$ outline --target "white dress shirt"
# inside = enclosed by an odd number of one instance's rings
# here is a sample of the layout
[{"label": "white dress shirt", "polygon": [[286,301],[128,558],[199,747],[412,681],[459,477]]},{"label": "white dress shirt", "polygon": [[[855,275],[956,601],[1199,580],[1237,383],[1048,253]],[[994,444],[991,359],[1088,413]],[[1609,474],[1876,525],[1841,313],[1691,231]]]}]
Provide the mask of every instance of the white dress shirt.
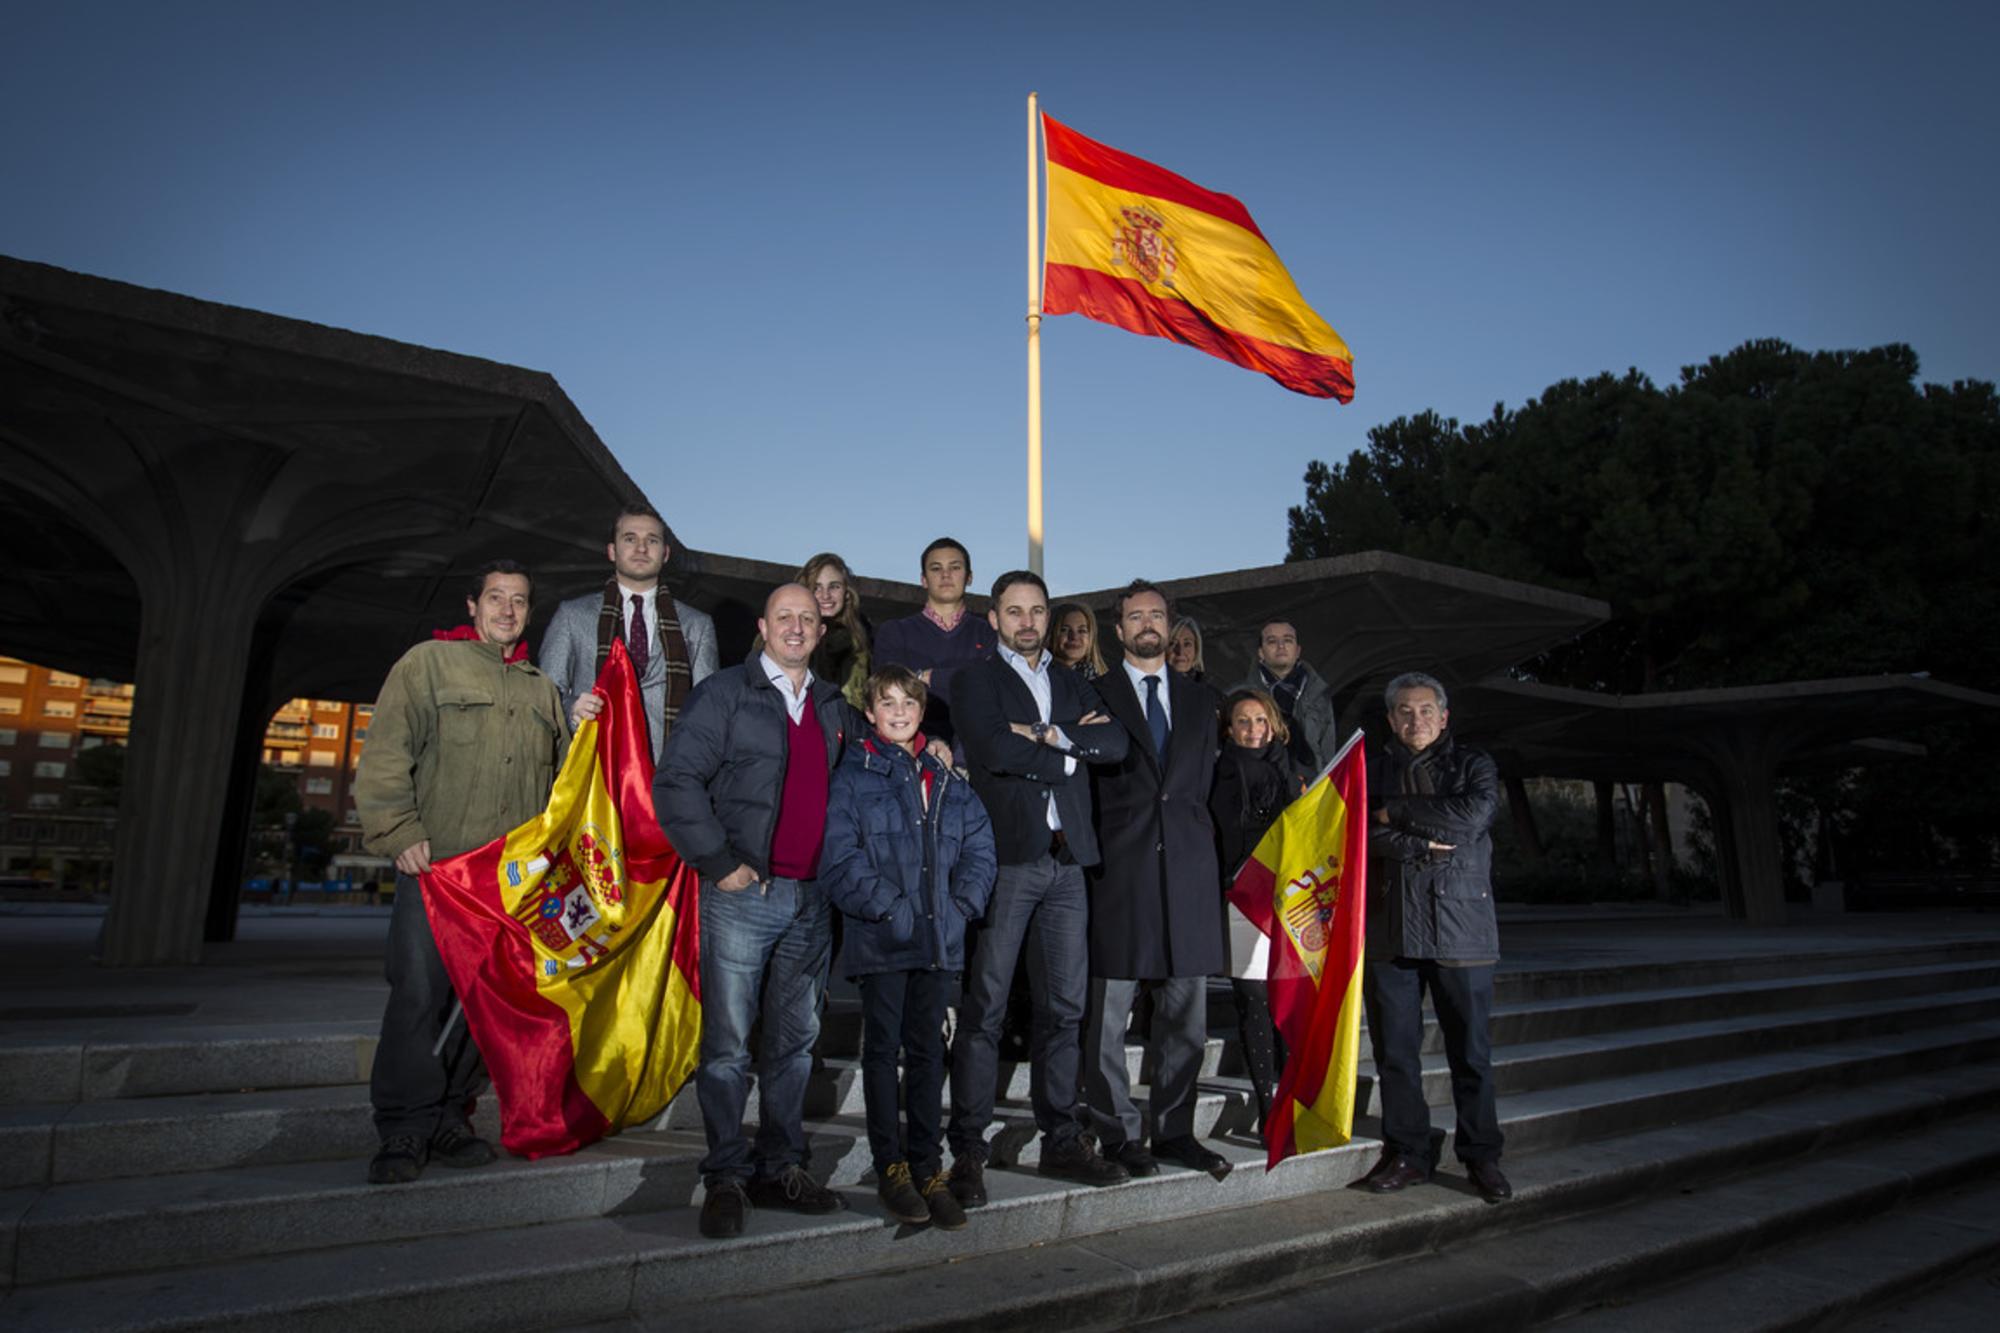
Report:
[{"label": "white dress shirt", "polygon": [[636,595],[642,600],[639,613],[642,619],[640,627],[649,650],[658,644],[657,628],[658,622],[655,604],[658,590],[656,585],[641,589],[632,589],[621,582],[619,583],[621,606],[621,627],[628,644],[633,640],[633,611],[631,600]]},{"label": "white dress shirt", "polygon": [[762,652],[759,660],[768,677],[785,701],[791,723],[795,725],[801,723],[806,705],[810,697],[813,675],[808,667],[805,672],[800,685],[795,693],[791,680],[782,667],[773,660],[767,652]]},{"label": "white dress shirt", "polygon": [[1170,700],[1169,679],[1164,661],[1150,673],[1142,671],[1127,658],[1121,663],[1131,682],[1139,703],[1141,715],[1145,715],[1147,700],[1147,691],[1144,681],[1150,677],[1157,678],[1160,683],[1157,690],[1159,702],[1167,720],[1170,732],[1172,727],[1172,706]]},{"label": "white dress shirt", "polygon": [[[1031,665],[1026,658],[1000,643],[997,647],[998,654],[1026,684],[1036,703],[1039,722],[1050,724],[1052,705],[1052,687],[1049,669],[1051,657],[1045,650],[1040,654],[1038,662]],[[1076,770],[1076,759],[1069,752],[1073,745],[1059,727],[1050,726],[1046,741],[1064,752],[1065,776],[1073,775]],[[1047,794],[1047,819],[1050,830],[1061,830],[1061,822],[1056,807],[1055,791],[1051,788]]]}]

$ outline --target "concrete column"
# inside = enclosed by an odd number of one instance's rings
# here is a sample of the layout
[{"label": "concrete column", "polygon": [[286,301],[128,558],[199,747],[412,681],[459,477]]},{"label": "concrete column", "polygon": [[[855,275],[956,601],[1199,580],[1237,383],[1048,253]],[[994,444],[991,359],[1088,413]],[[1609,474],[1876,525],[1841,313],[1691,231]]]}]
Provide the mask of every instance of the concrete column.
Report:
[{"label": "concrete column", "polygon": [[137,697],[126,763],[125,798],[116,838],[111,901],[102,936],[101,962],[114,966],[198,963],[215,864],[217,831],[223,820],[246,671],[258,603],[242,596],[227,577],[206,578],[201,561],[162,571],[143,581],[143,613],[136,679]]},{"label": "concrete column", "polygon": [[1754,925],[1783,925],[1787,920],[1777,811],[1774,791],[1778,762],[1790,747],[1766,728],[1737,724],[1706,735],[1698,748],[1713,767],[1719,854],[1726,854],[1730,878],[1724,883],[1735,892],[1727,895],[1732,913]]}]

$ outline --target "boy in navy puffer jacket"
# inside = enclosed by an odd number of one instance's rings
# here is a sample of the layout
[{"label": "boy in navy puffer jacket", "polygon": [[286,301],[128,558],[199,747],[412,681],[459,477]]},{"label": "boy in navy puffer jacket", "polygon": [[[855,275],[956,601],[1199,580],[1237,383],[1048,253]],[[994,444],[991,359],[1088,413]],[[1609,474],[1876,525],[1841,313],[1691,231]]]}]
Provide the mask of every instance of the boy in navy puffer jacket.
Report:
[{"label": "boy in navy puffer jacket", "polygon": [[[997,871],[994,844],[987,813],[967,782],[926,753],[920,730],[928,691],[917,675],[902,667],[888,665],[869,677],[867,717],[875,736],[850,743],[832,779],[819,882],[844,918],[844,972],[858,982],[863,1004],[862,1078],[869,1140],[884,1207],[900,1221],[957,1229],[967,1217],[950,1192],[942,1161],[942,1095],[945,1078],[944,1018],[965,964],[965,926],[984,912]],[[898,1052],[904,1064],[904,1097],[898,1097]],[[907,1134],[898,1109],[907,1102]]]}]

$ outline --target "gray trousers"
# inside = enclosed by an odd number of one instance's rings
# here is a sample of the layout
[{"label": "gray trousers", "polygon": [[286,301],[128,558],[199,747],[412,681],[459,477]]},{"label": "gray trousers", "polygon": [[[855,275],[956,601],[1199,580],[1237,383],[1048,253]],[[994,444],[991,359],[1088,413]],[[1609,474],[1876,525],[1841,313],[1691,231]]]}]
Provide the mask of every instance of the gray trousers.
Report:
[{"label": "gray trousers", "polygon": [[1197,1086],[1206,1040],[1206,977],[1179,977],[1150,981],[1092,978],[1085,1024],[1086,1103],[1091,1124],[1107,1152],[1144,1136],[1141,1117],[1131,1098],[1125,1037],[1133,1006],[1142,988],[1151,992],[1153,1007],[1145,1048],[1153,1070],[1149,1104],[1155,1142],[1192,1135]]}]

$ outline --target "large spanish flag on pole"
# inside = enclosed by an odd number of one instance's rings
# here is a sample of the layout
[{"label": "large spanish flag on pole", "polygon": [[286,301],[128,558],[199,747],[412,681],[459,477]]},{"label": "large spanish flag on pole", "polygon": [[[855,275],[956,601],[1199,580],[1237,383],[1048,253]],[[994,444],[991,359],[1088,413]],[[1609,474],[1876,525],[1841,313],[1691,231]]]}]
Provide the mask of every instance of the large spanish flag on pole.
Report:
[{"label": "large spanish flag on pole", "polygon": [[1310,306],[1241,202],[1080,134],[1043,114],[1048,200],[1042,314],[1078,313],[1128,330],[1181,342],[1268,376],[1298,393],[1349,402],[1354,388],[1351,352],[1341,337]]},{"label": "large spanish flag on pole", "polygon": [[1237,875],[1227,898],[1271,940],[1268,981],[1271,1012],[1287,1047],[1287,1060],[1267,1123],[1268,1169],[1289,1156],[1342,1145],[1351,1139],[1358,1065],[1366,891],[1367,805],[1365,757],[1357,730],[1329,767],[1272,825]]},{"label": "large spanish flag on pole", "polygon": [[701,1015],[698,952],[698,880],[670,848],[651,811],[652,760],[641,696],[622,642],[615,642],[595,688],[608,700],[600,716],[578,729],[543,814],[481,848],[439,862],[422,880],[424,899],[438,947],[500,1101],[503,1146],[528,1158],[567,1152],[660,1114],[691,1073],[698,1059]]}]

